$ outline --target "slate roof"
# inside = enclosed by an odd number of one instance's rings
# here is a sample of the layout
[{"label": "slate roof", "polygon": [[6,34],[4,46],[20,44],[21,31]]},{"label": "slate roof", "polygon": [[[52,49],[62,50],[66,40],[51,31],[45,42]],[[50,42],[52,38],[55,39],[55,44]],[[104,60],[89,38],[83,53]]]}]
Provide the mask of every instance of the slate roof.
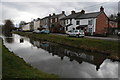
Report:
[{"label": "slate roof", "polygon": [[63,14],[58,14],[56,15],[52,15],[51,18],[55,18],[60,16],[61,15]]},{"label": "slate roof", "polygon": [[81,15],[76,17],[76,19],[84,19],[91,18],[95,18],[102,12],[95,12],[91,13],[81,14]]},{"label": "slate roof", "polygon": [[41,19],[42,20],[48,18],[50,18],[50,16],[47,16]]},{"label": "slate roof", "polygon": [[61,19],[74,19],[72,18],[79,19],[84,19],[91,18],[95,18],[102,12],[97,12],[89,13],[81,14],[80,12],[73,14],[71,14]]},{"label": "slate roof", "polygon": [[75,18],[82,13],[79,12],[77,13],[71,14],[61,19],[70,19]]},{"label": "slate roof", "polygon": [[63,14],[55,14],[57,15],[47,16],[41,19],[50,18],[56,18],[62,15]]}]

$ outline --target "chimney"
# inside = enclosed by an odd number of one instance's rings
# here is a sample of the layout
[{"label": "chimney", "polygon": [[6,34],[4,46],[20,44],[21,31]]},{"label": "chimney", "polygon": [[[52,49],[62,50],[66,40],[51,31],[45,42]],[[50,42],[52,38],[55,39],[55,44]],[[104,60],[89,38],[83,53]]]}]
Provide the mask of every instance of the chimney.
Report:
[{"label": "chimney", "polygon": [[81,14],[85,14],[85,10],[81,10],[80,14],[81,12]]},{"label": "chimney", "polygon": [[104,11],[104,9],[102,5],[100,8],[100,12]]},{"label": "chimney", "polygon": [[49,17],[51,17],[51,14],[49,14]]},{"label": "chimney", "polygon": [[65,14],[65,11],[62,11],[62,14]]},{"label": "chimney", "polygon": [[71,11],[71,14],[75,14],[75,11]]},{"label": "chimney", "polygon": [[40,20],[40,18],[37,18],[37,20]]},{"label": "chimney", "polygon": [[55,13],[52,14],[55,15]]}]

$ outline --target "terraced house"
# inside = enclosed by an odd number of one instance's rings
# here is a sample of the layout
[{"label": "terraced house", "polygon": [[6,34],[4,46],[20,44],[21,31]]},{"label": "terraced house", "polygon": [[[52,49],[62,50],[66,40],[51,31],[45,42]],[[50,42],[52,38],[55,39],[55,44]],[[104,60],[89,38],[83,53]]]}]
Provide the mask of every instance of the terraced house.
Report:
[{"label": "terraced house", "polygon": [[65,17],[66,16],[64,11],[61,12],[63,13],[57,14],[53,13],[53,15],[49,14],[50,15],[45,17],[41,19],[40,20],[40,24],[39,22],[40,28],[41,29],[48,29],[51,31],[49,32],[57,33],[61,33],[65,32],[64,29],[64,25],[63,27],[61,22],[60,24],[60,19]]},{"label": "terraced house", "polygon": [[50,16],[47,16],[41,19],[40,20],[40,29],[49,29],[50,25]]},{"label": "terraced house", "polygon": [[81,12],[77,12],[77,14],[75,11],[71,11],[71,14],[66,17],[65,17],[60,20],[64,20],[65,22],[65,26],[66,24],[65,28],[66,34],[69,30],[73,30],[78,29],[83,30],[86,34],[91,35],[102,34],[106,34],[108,31],[109,24],[108,23],[108,18],[104,11],[104,9],[101,5],[100,10],[99,12],[85,13],[84,9],[83,11],[82,9]]},{"label": "terraced house", "polygon": [[40,28],[40,20],[41,22],[40,18],[35,19],[33,20],[33,24],[32,27],[33,25],[33,30],[36,30]]},{"label": "terraced house", "polygon": [[22,30],[25,31],[30,31],[30,22],[22,24]]},{"label": "terraced house", "polygon": [[65,33],[64,27],[66,26],[63,26],[63,25],[60,20],[61,19],[65,17],[66,17],[65,12],[66,11],[62,11],[62,13],[61,14],[57,14],[53,13],[52,17],[50,14],[50,32],[59,33]]},{"label": "terraced house", "polygon": [[[104,8],[101,6],[99,11],[97,12],[85,13],[85,10],[81,10],[80,12],[71,11],[71,14],[67,16],[65,15],[65,11],[62,11],[62,13],[58,14],[53,13],[52,15],[50,14],[47,16],[41,19],[39,18],[35,20],[32,21],[29,26],[31,27],[29,28],[31,31],[35,30],[39,28],[40,30],[44,29],[48,29],[51,31],[49,32],[56,33],[66,33],[71,30],[75,30],[77,29],[82,30],[84,31],[86,35],[91,35],[104,34],[108,33],[109,29],[108,31],[109,27],[109,20],[107,16],[104,11]],[[26,28],[28,29],[28,25]]]}]

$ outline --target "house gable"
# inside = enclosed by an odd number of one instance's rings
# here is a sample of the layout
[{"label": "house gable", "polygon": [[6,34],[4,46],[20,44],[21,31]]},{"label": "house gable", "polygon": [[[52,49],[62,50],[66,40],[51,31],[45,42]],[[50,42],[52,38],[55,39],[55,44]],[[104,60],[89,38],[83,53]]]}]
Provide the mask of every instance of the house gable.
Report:
[{"label": "house gable", "polygon": [[107,33],[108,25],[108,18],[104,12],[102,12],[97,16],[96,23],[96,34],[103,34]]}]

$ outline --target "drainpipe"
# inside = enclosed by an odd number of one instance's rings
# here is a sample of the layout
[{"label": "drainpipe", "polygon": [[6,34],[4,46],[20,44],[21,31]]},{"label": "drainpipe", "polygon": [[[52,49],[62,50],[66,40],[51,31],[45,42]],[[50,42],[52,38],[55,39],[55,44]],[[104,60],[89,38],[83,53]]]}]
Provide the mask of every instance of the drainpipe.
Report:
[{"label": "drainpipe", "polygon": [[108,29],[107,36],[109,36],[109,28],[110,30],[109,25],[109,17],[108,19]]}]

